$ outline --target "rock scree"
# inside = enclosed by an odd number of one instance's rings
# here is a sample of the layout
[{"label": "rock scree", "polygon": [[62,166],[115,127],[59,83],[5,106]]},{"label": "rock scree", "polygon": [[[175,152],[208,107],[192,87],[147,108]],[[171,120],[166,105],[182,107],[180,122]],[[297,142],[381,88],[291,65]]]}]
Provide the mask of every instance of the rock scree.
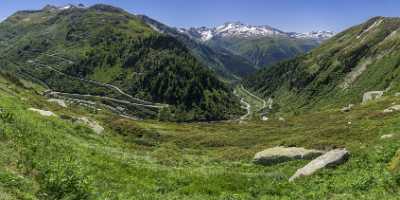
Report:
[{"label": "rock scree", "polygon": [[255,155],[253,161],[255,164],[266,165],[271,165],[280,163],[292,160],[307,159],[312,159],[323,154],[324,153],[323,151],[315,150],[310,150],[302,148],[294,147],[285,147],[280,146],[276,147],[273,147],[257,153]]},{"label": "rock scree", "polygon": [[309,176],[313,174],[319,170],[326,167],[334,167],[344,163],[348,160],[350,154],[349,153],[346,149],[334,149],[324,154],[313,160],[305,166],[302,168],[297,170],[296,173],[288,180],[291,182],[300,177],[307,176]]}]

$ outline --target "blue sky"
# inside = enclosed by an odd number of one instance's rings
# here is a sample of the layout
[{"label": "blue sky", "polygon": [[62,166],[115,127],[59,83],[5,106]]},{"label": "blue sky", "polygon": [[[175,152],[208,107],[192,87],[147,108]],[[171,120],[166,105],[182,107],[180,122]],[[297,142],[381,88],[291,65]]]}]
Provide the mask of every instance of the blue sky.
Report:
[{"label": "blue sky", "polygon": [[129,0],[19,0],[0,0],[0,19],[3,19],[18,10],[31,9],[41,9],[45,4],[62,5],[69,3],[91,5],[98,3],[102,3],[114,5],[136,14],[145,14],[151,17],[169,25],[179,27],[206,26],[212,26],[219,25],[227,21],[241,21],[245,23],[256,25],[269,25],[287,31],[307,32],[313,30],[327,30],[340,31],[353,25],[358,24],[374,16],[400,16],[400,0]]}]

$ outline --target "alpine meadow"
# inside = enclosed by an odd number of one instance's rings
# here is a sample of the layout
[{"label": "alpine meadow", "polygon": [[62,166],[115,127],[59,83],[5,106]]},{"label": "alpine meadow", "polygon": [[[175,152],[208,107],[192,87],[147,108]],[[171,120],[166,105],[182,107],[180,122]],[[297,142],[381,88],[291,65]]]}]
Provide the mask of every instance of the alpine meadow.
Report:
[{"label": "alpine meadow", "polygon": [[[0,17],[6,16],[0,23],[0,200],[186,200],[357,199],[400,199],[400,20],[393,9],[400,4],[389,0],[373,3],[350,0],[342,16],[334,9],[343,5],[344,1],[329,2],[309,1],[268,1],[256,0],[252,3],[232,0],[210,1],[112,1],[102,2],[82,0],[80,4],[67,4],[63,1],[40,1],[33,2],[11,1],[0,2]],[[176,13],[168,10],[171,6],[188,9]],[[354,7],[361,8],[356,12],[347,12]],[[149,12],[139,14],[136,10]]]}]

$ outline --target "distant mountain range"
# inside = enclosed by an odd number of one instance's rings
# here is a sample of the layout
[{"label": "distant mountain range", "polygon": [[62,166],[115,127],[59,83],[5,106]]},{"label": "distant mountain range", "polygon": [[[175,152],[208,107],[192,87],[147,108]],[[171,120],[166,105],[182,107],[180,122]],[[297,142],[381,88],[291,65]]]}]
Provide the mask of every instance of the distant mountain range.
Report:
[{"label": "distant mountain range", "polygon": [[267,25],[259,26],[247,25],[240,22],[228,22],[220,26],[212,28],[205,27],[184,29],[178,29],[180,33],[188,35],[189,37],[214,49],[223,49],[235,55],[243,57],[257,69],[260,69],[281,61],[292,58],[307,52],[318,46],[324,41],[331,37],[336,33],[329,31],[317,31],[306,33],[285,32]]},{"label": "distant mountain range", "polygon": [[280,30],[267,25],[258,26],[250,25],[245,24],[241,22],[228,22],[220,26],[211,28],[204,27],[184,29],[180,27],[179,31],[188,35],[194,38],[205,42],[217,37],[222,38],[226,37],[247,38],[277,37],[284,37],[298,39],[312,39],[321,42],[332,37],[335,33],[331,31],[314,31],[306,33],[286,32]]},{"label": "distant mountain range", "polygon": [[[150,108],[159,108],[168,103],[168,116],[180,121],[229,119],[242,113],[239,100],[228,85],[237,82],[263,68],[267,69],[274,64],[303,54],[318,46],[334,34],[332,32],[322,31],[304,34],[300,33],[288,33],[269,26],[250,26],[239,22],[229,23],[213,28],[200,28],[182,29],[170,27],[147,16],[130,14],[122,9],[107,5],[99,4],[89,7],[81,5],[52,6],[48,5],[40,10],[18,11],[0,24],[0,54],[2,58],[0,63],[3,71],[11,72],[39,83],[54,91],[72,94],[83,94],[95,96],[104,96],[125,101],[132,101],[136,104],[151,103]],[[146,111],[144,117],[149,113],[155,116],[154,110]],[[253,81],[246,78],[246,83]],[[258,76],[263,76],[264,70]],[[255,83],[252,88],[259,84]]]},{"label": "distant mountain range", "polygon": [[156,30],[160,32],[165,33],[177,38],[187,46],[200,61],[218,74],[223,79],[230,81],[238,80],[253,73],[258,69],[265,67],[277,62],[292,58],[308,51],[320,45],[319,44],[335,34],[329,31],[321,31],[306,33],[288,33],[269,26],[254,26],[248,25],[238,22],[228,22],[221,26],[213,28],[208,28],[204,27],[187,29],[170,27],[146,16],[140,15],[143,20]]}]

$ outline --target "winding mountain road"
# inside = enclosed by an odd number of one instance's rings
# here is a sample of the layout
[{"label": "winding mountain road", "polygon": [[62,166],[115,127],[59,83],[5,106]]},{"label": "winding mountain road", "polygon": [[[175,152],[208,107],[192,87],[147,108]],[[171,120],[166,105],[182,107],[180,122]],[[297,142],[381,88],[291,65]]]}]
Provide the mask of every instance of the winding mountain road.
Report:
[{"label": "winding mountain road", "polygon": [[[37,65],[44,67],[46,67],[52,70],[71,78],[90,83],[105,87],[112,89],[116,91],[122,95],[131,99],[142,103],[143,104],[155,104],[155,103],[143,100],[132,96],[128,94],[118,87],[113,85],[100,82],[70,75],[63,72],[58,69],[46,64],[39,63],[33,60],[31,60],[27,62],[29,63],[30,62]],[[75,62],[69,59],[59,56],[55,54],[51,54],[39,52],[31,51],[25,51],[31,53],[36,53],[41,55],[45,55],[45,56],[57,58],[63,61],[65,61],[71,64],[75,63]],[[163,104],[166,106],[167,108],[167,104]]]},{"label": "winding mountain road", "polygon": [[234,94],[241,99],[240,100],[240,101],[243,106],[243,108],[247,110],[247,113],[244,115],[240,117],[240,121],[242,121],[248,118],[252,113],[256,113],[262,110],[267,107],[267,102],[259,97],[253,94],[246,89],[245,89],[243,85],[239,85],[234,91]]},{"label": "winding mountain road", "polygon": [[251,105],[243,100],[245,99],[243,98],[241,98],[241,103],[245,105],[245,107],[244,107],[247,111],[248,112],[244,115],[240,117],[241,122],[242,121],[246,119],[251,113]]}]

